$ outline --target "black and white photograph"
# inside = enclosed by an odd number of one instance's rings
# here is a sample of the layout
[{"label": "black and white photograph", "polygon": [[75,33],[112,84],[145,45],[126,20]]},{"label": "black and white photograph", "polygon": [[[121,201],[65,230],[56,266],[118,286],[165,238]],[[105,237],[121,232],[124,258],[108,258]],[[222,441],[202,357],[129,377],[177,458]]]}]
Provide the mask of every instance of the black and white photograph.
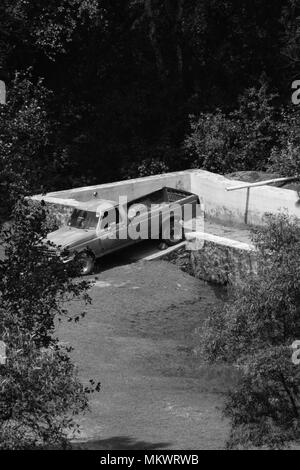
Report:
[{"label": "black and white photograph", "polygon": [[195,465],[204,469],[203,451],[216,451],[225,457],[235,451],[275,451],[300,450],[300,0],[0,0],[0,450],[19,455],[44,456],[65,455],[91,469],[102,465],[135,468],[144,465]]}]

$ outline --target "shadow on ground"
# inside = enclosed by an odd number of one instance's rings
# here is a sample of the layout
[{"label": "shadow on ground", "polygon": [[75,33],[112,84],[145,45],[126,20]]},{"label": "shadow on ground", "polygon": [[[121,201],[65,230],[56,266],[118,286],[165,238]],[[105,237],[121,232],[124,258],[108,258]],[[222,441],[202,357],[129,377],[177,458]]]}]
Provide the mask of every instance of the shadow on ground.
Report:
[{"label": "shadow on ground", "polygon": [[138,441],[132,438],[124,436],[119,436],[106,439],[75,443],[72,446],[74,450],[153,450],[164,449],[168,448],[172,444],[163,442],[157,443],[151,443],[143,441]]},{"label": "shadow on ground", "polygon": [[114,268],[118,267],[132,264],[143,259],[147,256],[149,256],[160,251],[158,247],[159,243],[157,240],[145,240],[134,245],[124,248],[118,252],[112,253],[97,260],[94,272],[94,274],[99,274]]}]

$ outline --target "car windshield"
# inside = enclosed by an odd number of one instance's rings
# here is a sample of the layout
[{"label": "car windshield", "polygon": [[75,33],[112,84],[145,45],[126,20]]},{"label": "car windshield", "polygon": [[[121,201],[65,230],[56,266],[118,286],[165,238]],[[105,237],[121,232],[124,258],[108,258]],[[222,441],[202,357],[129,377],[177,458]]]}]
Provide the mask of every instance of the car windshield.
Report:
[{"label": "car windshield", "polygon": [[68,223],[68,225],[75,228],[86,229],[96,229],[98,222],[98,218],[95,212],[86,211],[77,209],[75,209],[72,214],[70,219]]}]

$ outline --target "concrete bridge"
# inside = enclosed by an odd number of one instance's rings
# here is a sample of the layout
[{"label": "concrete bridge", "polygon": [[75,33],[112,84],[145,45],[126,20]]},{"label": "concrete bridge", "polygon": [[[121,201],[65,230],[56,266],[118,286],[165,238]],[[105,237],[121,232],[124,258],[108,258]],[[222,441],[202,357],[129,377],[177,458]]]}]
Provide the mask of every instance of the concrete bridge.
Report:
[{"label": "concrete bridge", "polygon": [[[71,212],[79,203],[100,199],[118,200],[119,196],[126,196],[130,201],[166,186],[184,190],[197,194],[204,206],[205,214],[204,232],[191,235],[205,240],[204,248],[196,252],[190,253],[196,276],[209,280],[220,282],[225,282],[231,277],[243,275],[255,268],[255,259],[254,248],[251,243],[250,230],[251,226],[259,226],[264,224],[264,213],[277,213],[283,210],[294,216],[300,217],[300,206],[297,191],[267,186],[263,186],[235,191],[227,191],[227,187],[244,183],[230,180],[223,176],[206,171],[195,169],[99,185],[78,188],[49,193],[45,195],[32,196],[37,200],[44,200],[57,217],[61,224],[65,223]],[[172,250],[182,248],[184,243],[162,252],[157,248],[157,244],[149,243],[138,246],[128,251],[129,262],[142,259],[151,260],[167,256]]]}]

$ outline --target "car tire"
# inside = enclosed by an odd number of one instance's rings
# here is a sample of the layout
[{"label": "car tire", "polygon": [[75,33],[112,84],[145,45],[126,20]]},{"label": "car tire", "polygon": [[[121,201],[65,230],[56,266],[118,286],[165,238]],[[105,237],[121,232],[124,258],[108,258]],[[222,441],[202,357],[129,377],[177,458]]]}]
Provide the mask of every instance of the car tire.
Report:
[{"label": "car tire", "polygon": [[82,254],[81,258],[80,256],[81,271],[81,275],[86,276],[92,274],[93,271],[95,266],[95,259],[93,255],[89,254]]},{"label": "car tire", "polygon": [[169,246],[174,246],[180,243],[184,239],[182,235],[181,238],[174,238],[176,234],[176,229],[181,231],[182,233],[182,227],[179,222],[179,220],[171,220],[170,226],[170,228],[168,224],[164,224],[163,228],[162,229],[162,240]]}]

